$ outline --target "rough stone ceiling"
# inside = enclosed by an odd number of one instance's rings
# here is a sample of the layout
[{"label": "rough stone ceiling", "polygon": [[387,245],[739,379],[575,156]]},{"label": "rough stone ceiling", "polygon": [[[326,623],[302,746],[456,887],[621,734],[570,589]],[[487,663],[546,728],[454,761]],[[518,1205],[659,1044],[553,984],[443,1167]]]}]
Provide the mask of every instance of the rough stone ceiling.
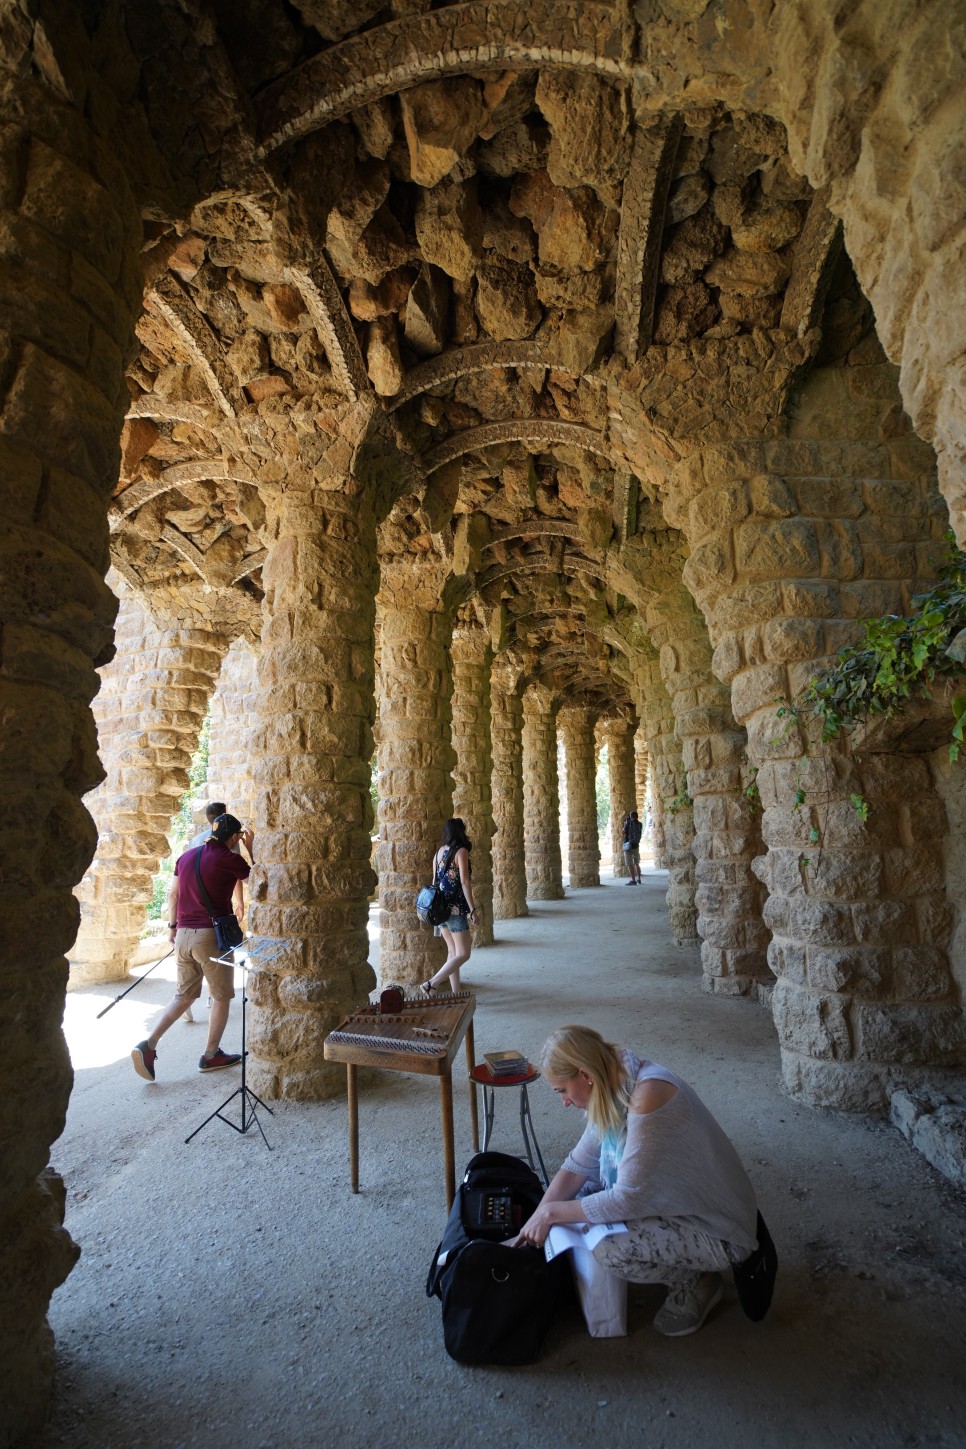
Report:
[{"label": "rough stone ceiling", "polygon": [[[234,631],[258,634],[266,495],[297,470],[307,479],[351,466],[345,426],[352,410],[375,405],[394,437],[399,466],[379,544],[384,560],[407,553],[448,559],[488,608],[505,605],[509,644],[543,652],[572,691],[624,693],[618,656],[588,621],[618,618],[679,579],[685,550],[666,522],[620,399],[630,391],[652,447],[670,457],[732,415],[747,432],[775,429],[774,395],[817,346],[816,322],[834,259],[836,230],[821,202],[789,167],[783,129],[769,118],[706,107],[681,115],[641,115],[621,76],[554,68],[475,70],[411,84],[401,63],[402,89],[357,76],[378,60],[450,24],[460,7],[320,1],[215,4],[208,56],[220,55],[221,105],[205,116],[246,186],[217,191],[182,218],[153,219],[145,226],[145,299],[113,521],[115,565],[164,612],[216,617]],[[842,291],[840,327],[855,330],[861,308]]]}]

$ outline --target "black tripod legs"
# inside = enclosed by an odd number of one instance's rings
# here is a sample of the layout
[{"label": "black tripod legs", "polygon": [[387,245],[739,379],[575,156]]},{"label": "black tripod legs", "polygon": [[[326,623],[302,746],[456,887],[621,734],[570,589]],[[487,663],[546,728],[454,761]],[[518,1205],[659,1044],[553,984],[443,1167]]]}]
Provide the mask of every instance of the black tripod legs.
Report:
[{"label": "black tripod legs", "polygon": [[[184,1140],[187,1145],[215,1116],[244,1136],[253,1124],[258,1128],[265,1146],[271,1151],[271,1146],[267,1141],[262,1125],[257,1115],[257,1108],[261,1107],[272,1116],[274,1112],[250,1089],[243,1083]],[[227,1108],[239,1095],[241,1099],[241,1125],[224,1115]]]}]

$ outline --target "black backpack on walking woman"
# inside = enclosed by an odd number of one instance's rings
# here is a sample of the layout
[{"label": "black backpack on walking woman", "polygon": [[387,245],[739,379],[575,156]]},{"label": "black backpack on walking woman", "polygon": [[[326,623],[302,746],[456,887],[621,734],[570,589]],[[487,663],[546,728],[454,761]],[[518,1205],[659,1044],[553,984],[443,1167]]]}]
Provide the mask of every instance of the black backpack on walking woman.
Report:
[{"label": "black backpack on walking woman", "polygon": [[507,1248],[503,1241],[514,1236],[542,1199],[543,1189],[537,1176],[521,1159],[497,1152],[485,1152],[472,1157],[458,1191],[442,1238],[431,1263],[426,1288],[427,1295],[441,1298],[444,1344],[448,1354],[461,1363],[513,1365],[534,1362],[561,1303],[571,1293],[571,1279],[561,1256],[548,1265],[542,1250],[531,1247]]}]

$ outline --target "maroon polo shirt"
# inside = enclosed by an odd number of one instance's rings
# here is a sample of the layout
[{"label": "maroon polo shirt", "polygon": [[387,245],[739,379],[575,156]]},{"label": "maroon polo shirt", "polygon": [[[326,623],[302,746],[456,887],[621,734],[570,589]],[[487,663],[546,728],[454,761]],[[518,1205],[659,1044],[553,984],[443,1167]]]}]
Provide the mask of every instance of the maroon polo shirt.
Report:
[{"label": "maroon polo shirt", "polygon": [[199,891],[195,864],[198,848],[189,849],[178,858],[173,872],[178,879],[177,927],[197,929],[211,926],[211,918],[230,914],[232,910],[231,899],[236,882],[247,878],[251,869],[243,858],[219,842],[210,839],[201,848],[200,870],[203,883],[211,902],[211,913],[207,910]]}]

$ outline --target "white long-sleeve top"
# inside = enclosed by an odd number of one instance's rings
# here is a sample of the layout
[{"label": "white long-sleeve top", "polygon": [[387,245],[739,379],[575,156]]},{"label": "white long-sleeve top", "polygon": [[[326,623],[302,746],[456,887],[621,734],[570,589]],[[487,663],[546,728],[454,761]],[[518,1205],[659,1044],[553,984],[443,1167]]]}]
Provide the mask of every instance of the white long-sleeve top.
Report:
[{"label": "white long-sleeve top", "polygon": [[589,1125],[562,1165],[564,1169],[587,1179],[580,1195],[588,1222],[603,1223],[657,1217],[685,1223],[713,1237],[750,1252],[756,1246],[757,1209],[754,1191],[732,1143],[692,1088],[668,1070],[625,1051],[621,1053],[629,1074],[639,1082],[655,1078],[672,1084],[678,1089],[666,1105],[648,1113],[628,1112],[625,1136],[603,1143],[595,1128]]}]

